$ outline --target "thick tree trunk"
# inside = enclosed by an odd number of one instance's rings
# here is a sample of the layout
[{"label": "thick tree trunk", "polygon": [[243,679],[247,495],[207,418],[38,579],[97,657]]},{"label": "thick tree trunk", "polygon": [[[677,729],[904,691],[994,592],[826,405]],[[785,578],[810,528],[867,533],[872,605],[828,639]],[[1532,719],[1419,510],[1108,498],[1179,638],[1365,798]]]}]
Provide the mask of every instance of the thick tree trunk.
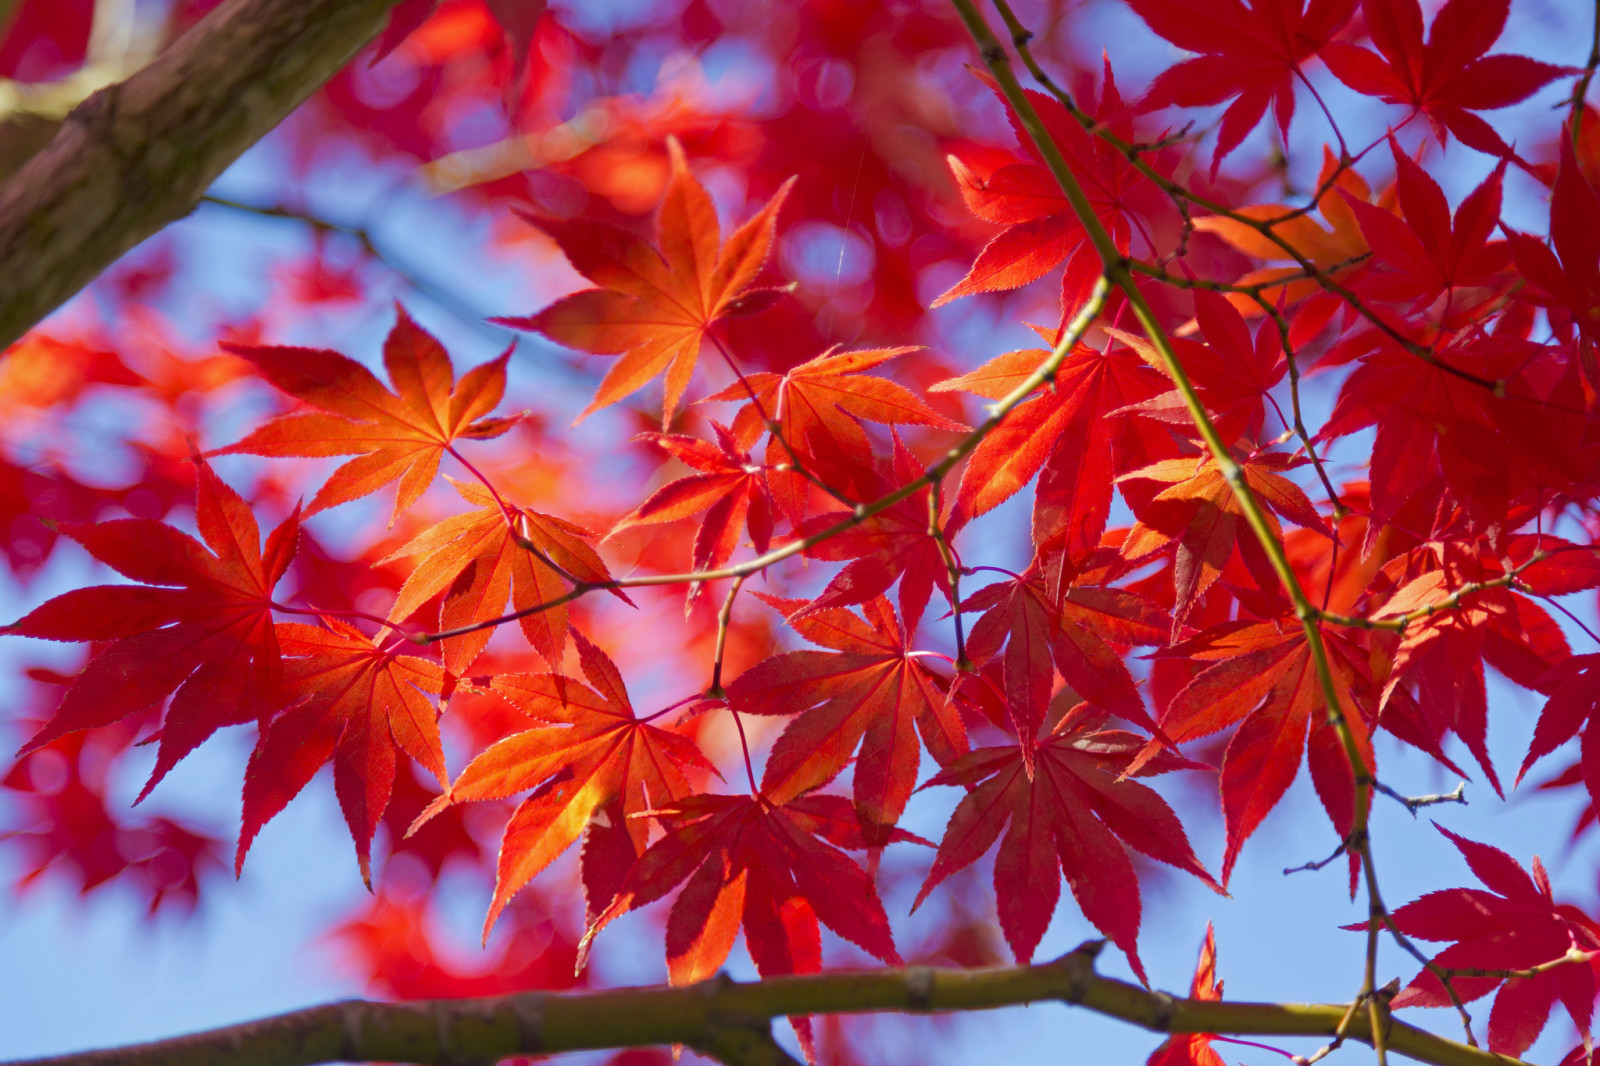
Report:
[{"label": "thick tree trunk", "polygon": [[133,246],[191,211],[214,179],[344,64],[379,31],[394,0],[227,0],[136,75],[93,94],[66,118],[52,140],[0,186],[0,348],[9,345]]}]

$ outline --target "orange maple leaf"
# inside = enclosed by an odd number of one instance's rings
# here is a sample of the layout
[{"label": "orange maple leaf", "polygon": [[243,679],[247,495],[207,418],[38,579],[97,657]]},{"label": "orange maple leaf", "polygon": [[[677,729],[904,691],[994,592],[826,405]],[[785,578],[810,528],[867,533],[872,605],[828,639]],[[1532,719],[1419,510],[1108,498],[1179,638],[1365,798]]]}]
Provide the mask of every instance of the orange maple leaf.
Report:
[{"label": "orange maple leaf", "polygon": [[253,363],[259,373],[282,391],[321,411],[281,415],[233,445],[207,453],[211,456],[242,453],[272,457],[358,455],[337,469],[315,496],[307,515],[368,495],[397,477],[401,480],[390,525],[427,489],[435,477],[440,459],[457,438],[487,439],[507,431],[516,418],[484,418],[503,398],[508,352],[465,373],[457,384],[450,358],[440,343],[412,320],[400,307],[397,322],[384,342],[383,359],[397,392],[390,392],[366,367],[335,351],[223,343],[222,348]]},{"label": "orange maple leaf", "polygon": [[[559,598],[569,590],[564,580],[603,582],[611,579],[606,566],[586,540],[591,534],[581,527],[554,516],[509,506],[509,512],[483,488],[448,479],[464,499],[481,509],[447,518],[427,529],[383,560],[423,556],[400,590],[389,620],[402,621],[434,596],[444,594],[439,623],[447,630],[486,621],[503,614],[508,596],[519,611]],[[558,669],[564,653],[570,614],[565,603],[522,617],[519,622],[526,637],[545,662]],[[444,665],[453,674],[462,675],[488,642],[494,630],[488,628],[440,641]]]},{"label": "orange maple leaf", "polygon": [[[1232,486],[1210,454],[1163,460],[1122,476],[1118,481],[1148,481],[1169,486],[1135,509],[1136,522],[1120,547],[1122,557],[1136,563],[1176,543],[1174,636],[1197,598],[1216,581],[1237,543],[1243,559],[1266,590],[1277,588],[1277,580],[1253,538],[1236,536],[1245,517]],[[1274,536],[1282,537],[1272,511],[1303,527],[1323,532],[1326,525],[1301,488],[1281,475],[1305,460],[1278,453],[1257,453],[1238,464],[1245,483],[1270,511],[1265,516]]]},{"label": "orange maple leaf", "polygon": [[[584,847],[583,874],[593,914],[611,901],[592,898],[598,882],[616,886],[648,842],[648,822],[631,816],[692,793],[687,771],[705,774],[716,772],[691,739],[637,718],[614,662],[574,630],[581,668],[593,687],[559,674],[512,674],[495,676],[486,687],[540,724],[499,741],[477,756],[445,794],[423,811],[411,828],[413,832],[451,804],[474,800],[497,799],[533,788],[511,816],[501,845],[494,896],[484,926],[484,939],[510,898],[571,845],[587,828],[623,832],[629,840]],[[595,870],[597,864],[616,869]]]},{"label": "orange maple leaf", "polygon": [[599,287],[571,294],[532,316],[496,320],[512,327],[537,331],[565,346],[595,354],[620,355],[578,420],[635,392],[665,370],[663,426],[670,425],[697,361],[702,338],[716,320],[755,309],[749,287],[766,262],[775,233],[775,218],[795,179],[790,178],[764,207],[722,243],[715,207],[706,189],[693,177],[677,139],[668,139],[672,173],[657,214],[657,248],[614,225],[525,216],[554,239],[576,269]]},{"label": "orange maple leaf", "polygon": [[921,349],[910,347],[849,351],[833,348],[781,374],[759,371],[707,398],[704,402],[742,401],[731,427],[734,439],[753,446],[765,428],[773,433],[767,448],[768,481],[782,509],[796,526],[804,520],[811,485],[803,475],[790,469],[790,448],[814,476],[852,498],[873,499],[879,488],[869,464],[863,467],[861,458],[872,454],[872,446],[861,423],[870,421],[886,425],[917,425],[962,432],[970,427],[941,416],[912,391],[890,379],[863,373],[900,355]]},{"label": "orange maple leaf", "polygon": [[[1297,208],[1282,204],[1257,204],[1237,208],[1234,214],[1260,222],[1279,220],[1271,228],[1318,269],[1337,278],[1354,268],[1354,261],[1370,253],[1370,247],[1347,197],[1363,203],[1374,203],[1371,187],[1355,170],[1347,168],[1340,172],[1315,206],[1328,226],[1320,225],[1309,213],[1296,214]],[[1195,230],[1213,234],[1247,256],[1271,262],[1292,259],[1285,250],[1255,228],[1235,219],[1217,215],[1194,219]],[[1306,277],[1299,264],[1265,267],[1248,273],[1237,281],[1241,286],[1283,281],[1263,289],[1260,295],[1269,304],[1295,304],[1319,292],[1319,282]],[[1263,314],[1261,303],[1242,293],[1229,293],[1226,298],[1247,318]],[[1337,158],[1325,146],[1323,167],[1318,177],[1317,189],[1327,187],[1339,164]],[[1379,198],[1378,206],[1392,212],[1395,198],[1392,191]]]}]

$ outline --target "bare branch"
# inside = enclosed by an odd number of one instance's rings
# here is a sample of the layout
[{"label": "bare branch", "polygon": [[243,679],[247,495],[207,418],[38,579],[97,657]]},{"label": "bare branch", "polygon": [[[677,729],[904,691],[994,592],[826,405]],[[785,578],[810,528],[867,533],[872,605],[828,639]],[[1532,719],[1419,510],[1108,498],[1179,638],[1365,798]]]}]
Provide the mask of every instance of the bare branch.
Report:
[{"label": "bare branch", "polygon": [[[9,1066],[295,1066],[337,1061],[394,1061],[430,1064],[493,1062],[508,1056],[683,1043],[732,1063],[792,1063],[763,1030],[764,1021],[788,1015],[893,1011],[917,1013],[990,1009],[1055,999],[1156,1032],[1335,1037],[1372,1043],[1371,1014],[1344,1004],[1274,1004],[1182,999],[1094,973],[1093,959],[1102,943],[1095,940],[1048,964],[976,970],[912,967],[864,972],[778,977],[744,984],[721,977],[687,987],[630,988],[576,993],[525,993],[501,997],[405,1003],[343,1002],[297,1011],[235,1026],[149,1044],[14,1063]],[[1520,1060],[1485,1052],[1392,1019],[1383,1012],[1387,1050],[1438,1066],[1519,1066]]]},{"label": "bare branch", "polygon": [[1448,793],[1407,796],[1378,781],[1374,781],[1374,786],[1377,791],[1402,804],[1415,817],[1420,808],[1445,803],[1458,803],[1464,806],[1468,804],[1465,794],[1465,781],[1459,782],[1457,786]]}]

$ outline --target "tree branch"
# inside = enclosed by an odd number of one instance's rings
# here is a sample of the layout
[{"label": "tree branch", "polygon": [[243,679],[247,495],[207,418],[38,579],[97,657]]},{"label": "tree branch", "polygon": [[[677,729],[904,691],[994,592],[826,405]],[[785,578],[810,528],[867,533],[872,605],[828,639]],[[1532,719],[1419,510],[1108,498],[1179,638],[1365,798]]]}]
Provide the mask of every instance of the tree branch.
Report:
[{"label": "tree branch", "polygon": [[[1274,1004],[1182,999],[1094,973],[1093,962],[1102,942],[1095,941],[1047,964],[976,970],[912,967],[865,972],[776,977],[753,983],[737,983],[724,976],[686,987],[629,988],[583,993],[524,993],[502,997],[405,1003],[340,1002],[156,1043],[13,1063],[9,1066],[301,1066],[334,1061],[396,1061],[428,1064],[491,1063],[508,1056],[683,1043],[736,1063],[785,1063],[791,1061],[764,1033],[763,1021],[786,1015],[893,1011],[917,1013],[990,1009],[1056,999],[1157,1032],[1331,1037],[1348,1014],[1347,1038],[1372,1044],[1369,1015],[1340,1004]],[[1521,1061],[1483,1051],[1391,1019],[1384,1038],[1389,1051],[1438,1066],[1520,1066]]]},{"label": "tree branch", "polygon": [[69,114],[49,144],[0,185],[0,348],[6,347],[139,242],[189,213],[221,172],[331,76],[378,32],[395,0],[228,0],[188,31],[146,67],[124,81],[97,91]]}]

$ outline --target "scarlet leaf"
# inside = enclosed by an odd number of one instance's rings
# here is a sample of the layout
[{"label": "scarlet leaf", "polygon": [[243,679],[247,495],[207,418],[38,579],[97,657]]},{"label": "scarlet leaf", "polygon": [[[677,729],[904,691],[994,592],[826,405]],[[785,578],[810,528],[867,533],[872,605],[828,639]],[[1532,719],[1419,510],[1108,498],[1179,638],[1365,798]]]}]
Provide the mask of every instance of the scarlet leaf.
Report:
[{"label": "scarlet leaf", "polygon": [[[1153,1052],[1147,1061],[1146,1066],[1225,1066],[1224,1061],[1211,1045],[1213,1034],[1189,1034],[1170,1037]],[[1204,1001],[1221,1001],[1224,983],[1216,979],[1216,947],[1214,930],[1208,921],[1206,936],[1201,947],[1189,998]]]},{"label": "scarlet leaf", "polygon": [[[1479,880],[1490,890],[1459,888],[1430,893],[1397,909],[1392,916],[1401,933],[1423,940],[1457,941],[1429,961],[1445,969],[1522,970],[1562,961],[1570,953],[1600,951],[1600,927],[1573,906],[1555,904],[1543,865],[1534,857],[1532,878],[1504,851],[1459,836],[1435,825],[1460,851]],[[1487,1031],[1489,1051],[1519,1057],[1542,1032],[1552,1006],[1559,1000],[1587,1040],[1596,991],[1594,974],[1587,960],[1580,956],[1530,977],[1456,976],[1451,985],[1462,1001],[1471,1001],[1499,988]],[[1452,1005],[1449,995],[1434,972],[1424,969],[1393,999],[1393,1007]]]},{"label": "scarlet leaf", "polygon": [[411,756],[444,785],[446,773],[435,708],[424,693],[441,694],[445,673],[435,662],[385,652],[354,627],[336,618],[323,618],[325,628],[297,623],[279,623],[277,631],[284,653],[285,690],[293,704],[269,724],[253,752],[245,774],[243,823],[235,863],[237,873],[257,832],[299,793],[325,762],[333,761],[335,789],[356,849],[363,879],[370,889],[370,844],[394,789],[397,751]]},{"label": "scarlet leaf", "polygon": [[[869,467],[863,475],[864,462],[873,452],[861,421],[892,425],[913,424],[958,431],[967,428],[938,414],[912,391],[888,379],[863,373],[915,348],[900,348],[853,351],[832,349],[780,375],[764,372],[746,375],[744,381],[706,398],[710,401],[744,401],[733,422],[734,439],[754,445],[769,420],[777,426],[766,455],[768,468],[790,463],[790,448],[812,474],[836,490],[857,499],[870,499],[877,484]],[[804,520],[810,486],[800,474],[792,473],[770,476],[780,506],[796,525]]]},{"label": "scarlet leaf", "polygon": [[1580,765],[1583,779],[1592,799],[1600,795],[1600,654],[1576,655],[1557,665],[1543,680],[1553,688],[1543,708],[1527,753],[1518,775],[1518,783],[1536,760],[1548,754],[1582,732]]},{"label": "scarlet leaf", "polygon": [[[964,278],[934,301],[935,308],[967,294],[1015,289],[1036,280],[1063,261],[1067,263],[1062,286],[1064,308],[1081,306],[1099,272],[1099,259],[1082,224],[1011,107],[1002,95],[1015,135],[1030,157],[980,176],[954,155],[948,161],[968,209],[978,218],[1007,227],[985,245]],[[1098,219],[1119,249],[1126,251],[1132,234],[1127,199],[1144,180],[1121,153],[1087,131],[1055,98],[1028,89],[1025,94],[1081,184]],[[1098,112],[1113,119],[1117,132],[1126,134],[1124,108],[1108,63]],[[985,75],[984,80],[999,94],[998,86]]]},{"label": "scarlet leaf", "polygon": [[[1594,346],[1600,343],[1600,327],[1590,312],[1600,301],[1600,242],[1592,236],[1600,227],[1600,195],[1580,168],[1569,137],[1561,137],[1560,160],[1551,199],[1550,236],[1555,252],[1542,242],[1525,234],[1511,233],[1510,239],[1518,270],[1559,325],[1575,328],[1592,357]],[[1591,365],[1586,371],[1593,382],[1595,371]]]},{"label": "scarlet leaf", "polygon": [[[746,528],[757,553],[765,553],[770,546],[775,505],[764,468],[753,462],[746,449],[740,447],[729,430],[715,422],[716,445],[690,437],[665,434],[647,434],[638,439],[649,439],[675,458],[699,472],[669,482],[614,526],[607,538],[635,525],[669,522],[706,512],[694,544],[692,568],[697,571],[717,569],[727,562],[740,541],[740,530]],[[697,585],[690,593],[691,602],[702,586]]]},{"label": "scarlet leaf", "polygon": [[[1021,403],[975,448],[962,476],[951,521],[956,527],[995,508],[1040,474],[1033,517],[1033,541],[1038,547],[1061,542],[1074,562],[1082,561],[1098,544],[1107,524],[1114,489],[1111,482],[1115,470],[1142,459],[1145,444],[1113,413],[1157,395],[1165,386],[1160,374],[1123,348],[1104,352],[1078,344],[1059,368],[1052,386]],[[1013,390],[1049,356],[1046,351],[1034,349],[1003,354],[975,371],[933,386],[934,391],[962,389],[996,401]]]},{"label": "scarlet leaf", "polygon": [[1129,644],[1159,644],[1166,639],[1169,620],[1157,607],[1130,591],[1085,585],[1068,587],[1056,597],[1050,593],[1041,573],[1033,573],[982,588],[963,604],[965,610],[986,612],[972,626],[967,653],[980,663],[994,659],[1004,642],[1005,689],[1011,721],[1022,744],[1024,759],[1030,757],[1052,692],[1052,661],[1074,693],[1101,709],[1160,733],[1146,710],[1128,668],[1108,641]]},{"label": "scarlet leaf", "polygon": [[1326,44],[1320,53],[1334,75],[1355,91],[1416,108],[1429,115],[1437,127],[1448,129],[1471,148],[1507,157],[1511,151],[1487,123],[1470,111],[1505,107],[1520,101],[1569,70],[1516,55],[1485,55],[1504,30],[1511,0],[1449,0],[1438,12],[1424,45],[1421,5],[1415,0],[1363,0],[1362,6],[1376,55],[1345,42]]},{"label": "scarlet leaf", "polygon": [[[1299,624],[1240,624],[1176,646],[1164,654],[1212,662],[1172,699],[1162,716],[1160,724],[1175,743],[1194,739],[1239,724],[1223,756],[1219,783],[1228,836],[1221,878],[1226,885],[1243,844],[1281,799],[1299,771],[1302,750],[1308,750],[1313,783],[1341,840],[1353,829],[1355,785],[1348,756],[1335,726],[1328,721],[1327,704],[1305,634]],[[1341,699],[1340,711],[1371,774],[1376,772],[1367,723],[1358,696],[1370,697],[1370,684],[1358,665],[1364,652],[1324,630],[1323,641],[1328,663]]]},{"label": "scarlet leaf", "polygon": [[[1381,696],[1385,707],[1402,687],[1415,685],[1420,699],[1460,737],[1479,762],[1497,793],[1501,787],[1487,749],[1487,705],[1483,665],[1487,661],[1515,682],[1529,688],[1549,688],[1555,683],[1550,672],[1570,655],[1564,635],[1548,613],[1528,599],[1495,587],[1477,592],[1447,610],[1432,610],[1453,598],[1453,589],[1481,575],[1452,567],[1424,570],[1398,589],[1374,616],[1384,618],[1431,611],[1422,619],[1408,624],[1394,653],[1393,664]],[[1537,730],[1534,743],[1542,754],[1562,741],[1543,746],[1563,728],[1564,714],[1559,709],[1548,724],[1541,720],[1542,738]],[[1569,713],[1574,705],[1563,700],[1561,704]],[[1561,741],[1576,733],[1577,722]]]},{"label": "scarlet leaf", "polygon": [[[651,812],[667,832],[642,855],[609,907],[591,925],[582,942],[585,953],[598,932],[618,916],[656,901],[683,883],[667,917],[666,949],[670,980],[678,986],[709,978],[723,965],[741,925],[752,960],[761,976],[818,972],[821,968],[820,924],[885,962],[899,964],[886,915],[870,876],[840,850],[865,847],[846,800],[831,796],[800,796],[780,804],[765,796],[696,795],[660,806]],[[792,1019],[809,1061],[815,1061],[809,1016]]]},{"label": "scarlet leaf", "polygon": [[1159,74],[1142,105],[1146,108],[1211,105],[1234,99],[1222,118],[1213,168],[1245,138],[1272,104],[1279,129],[1286,141],[1293,112],[1296,77],[1302,63],[1323,48],[1352,15],[1357,0],[1255,0],[1248,8],[1242,0],[1213,3],[1206,0],[1129,0],[1130,5],[1149,25],[1153,31],[1179,47],[1200,54]]},{"label": "scarlet leaf", "polygon": [[[969,791],[952,816],[916,906],[944,879],[980,858],[1006,829],[995,863],[995,882],[1001,927],[1018,961],[1029,962],[1053,915],[1064,875],[1085,917],[1124,951],[1137,976],[1146,980],[1136,944],[1141,912],[1138,880],[1125,846],[1191,873],[1220,893],[1221,889],[1194,856],[1178,818],[1162,798],[1151,789],[1124,775],[1143,746],[1143,739],[1131,733],[1099,729],[1105,717],[1082,704],[1041,741],[1023,738],[1033,749],[1032,770],[1017,747],[985,748],[962,756],[926,784],[965,786]],[[1141,773],[1157,773],[1191,764],[1164,753],[1147,763]]]},{"label": "scarlet leaf", "polygon": [[[930,532],[932,489],[926,484],[904,499],[835,535],[822,539],[804,551],[808,557],[834,561],[850,560],[807,609],[815,609],[857,605],[883,594],[898,580],[901,612],[907,631],[915,632],[935,586],[950,598],[949,570],[938,541]],[[879,478],[865,497],[880,498],[923,477],[926,470],[894,434],[891,478]],[[850,511],[831,511],[814,516],[795,528],[796,538],[820,537],[823,532],[852,518]]]},{"label": "scarlet leaf", "polygon": [[1413,301],[1413,308],[1418,311],[1443,293],[1453,293],[1450,311],[1459,320],[1468,320],[1468,315],[1507,283],[1502,274],[1510,259],[1510,248],[1503,242],[1489,240],[1499,222],[1504,161],[1458,207],[1453,222],[1442,189],[1395,142],[1391,141],[1404,220],[1347,193],[1343,194],[1378,259],[1390,269],[1388,273],[1373,275],[1365,287],[1385,299]]},{"label": "scarlet leaf", "polygon": [[224,343],[223,348],[253,363],[260,374],[285,393],[320,411],[279,416],[238,442],[209,454],[249,454],[276,457],[358,455],[337,469],[315,496],[307,515],[365,496],[397,478],[400,482],[391,522],[414,503],[433,482],[442,453],[459,437],[485,439],[507,431],[513,420],[485,418],[502,399],[509,352],[468,372],[456,383],[451,362],[443,347],[399,308],[397,323],[384,342],[384,362],[396,391],[392,393],[362,365],[334,351]]},{"label": "scarlet leaf", "polygon": [[835,607],[793,613],[802,604],[763,597],[774,606],[790,612],[790,624],[807,639],[834,651],[799,651],[776,655],[747,670],[728,686],[728,700],[737,711],[768,715],[798,714],[775,743],[762,780],[762,794],[780,804],[823,785],[837,775],[861,747],[853,784],[856,808],[867,841],[877,847],[885,844],[913,789],[919,761],[918,733],[938,764],[947,765],[968,750],[961,714],[948,702],[941,679],[914,657],[894,609],[880,596],[864,605],[865,620],[848,611]]},{"label": "scarlet leaf", "polygon": [[563,345],[596,354],[622,356],[608,372],[580,419],[633,393],[661,373],[666,372],[663,427],[671,422],[697,362],[702,339],[714,323],[737,310],[737,303],[764,266],[774,237],[776,216],[794,183],[792,177],[755,216],[722,243],[716,210],[707,191],[691,173],[677,140],[668,140],[672,171],[657,215],[657,248],[616,227],[597,223],[526,216],[554,238],[574,267],[598,287],[565,297],[534,316],[499,320],[505,324],[537,331]]},{"label": "scarlet leaf", "polygon": [[62,523],[60,531],[80,543],[94,558],[141,584],[85,587],[51,599],[8,628],[15,634],[54,640],[110,642],[71,683],[50,722],[22,748],[24,754],[71,732],[107,725],[160,704],[170,694],[154,768],[140,799],[182,758],[222,727],[267,718],[283,704],[280,648],[272,626],[272,590],[290,565],[297,545],[300,513],[291,514],[260,546],[258,524],[247,503],[197,459],[196,522],[205,545],[173,527],[146,519],[121,519],[98,524]]},{"label": "scarlet leaf", "polygon": [[[1172,546],[1176,546],[1174,634],[1199,596],[1211,586],[1227,563],[1236,543],[1264,587],[1275,588],[1277,583],[1247,525],[1239,538],[1245,515],[1231,485],[1208,452],[1202,456],[1165,460],[1122,476],[1123,481],[1144,480],[1167,485],[1147,503],[1133,508],[1139,520],[1124,540],[1120,552],[1132,563]],[[1272,511],[1306,528],[1325,532],[1326,525],[1303,490],[1280,474],[1300,462],[1282,453],[1255,454],[1239,464],[1244,484]],[[1271,513],[1266,516],[1273,535],[1282,538]]]},{"label": "scarlet leaf", "polygon": [[[1273,325],[1258,329],[1253,337],[1240,312],[1219,294],[1201,291],[1194,294],[1196,318],[1207,345],[1176,337],[1169,340],[1224,441],[1234,441],[1243,436],[1254,441],[1262,430],[1268,391],[1282,378],[1287,368],[1281,352],[1282,339]],[[1188,429],[1193,421],[1178,391],[1174,389],[1124,410]],[[1107,331],[1139,353],[1153,367],[1160,368],[1160,357],[1144,339],[1114,329]]]}]

